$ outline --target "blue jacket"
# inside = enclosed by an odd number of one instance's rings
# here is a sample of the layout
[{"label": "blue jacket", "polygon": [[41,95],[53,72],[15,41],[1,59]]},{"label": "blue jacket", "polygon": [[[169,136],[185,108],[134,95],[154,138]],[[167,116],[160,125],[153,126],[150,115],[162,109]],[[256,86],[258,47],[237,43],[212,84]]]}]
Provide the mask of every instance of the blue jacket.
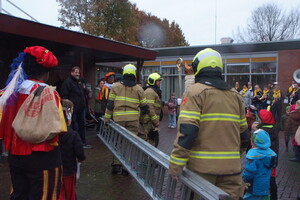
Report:
[{"label": "blue jacket", "polygon": [[271,171],[274,164],[275,164],[276,156],[275,152],[270,149],[261,149],[255,148],[249,150],[246,157],[246,165],[242,176],[244,181],[251,184],[252,185],[248,188],[248,192],[252,194],[260,196],[263,195],[268,195],[269,193],[270,181]]},{"label": "blue jacket", "polygon": [[258,148],[254,148],[249,150],[246,156],[246,165],[242,175],[244,182],[252,184],[248,189],[248,193],[259,196],[269,195],[270,182],[271,170],[275,165],[277,156],[275,152],[269,148],[271,144],[270,139],[268,133],[260,129],[259,135],[256,138],[257,141],[264,142],[259,144],[260,143],[254,142]]}]

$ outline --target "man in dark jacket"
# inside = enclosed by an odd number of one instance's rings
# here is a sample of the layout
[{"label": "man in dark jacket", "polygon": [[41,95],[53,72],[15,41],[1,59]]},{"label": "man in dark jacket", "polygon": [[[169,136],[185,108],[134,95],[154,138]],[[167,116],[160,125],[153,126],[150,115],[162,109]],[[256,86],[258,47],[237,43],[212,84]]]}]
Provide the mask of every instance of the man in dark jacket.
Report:
[{"label": "man in dark jacket", "polygon": [[61,98],[70,100],[74,105],[74,111],[72,117],[72,128],[79,133],[82,142],[84,146],[84,148],[92,148],[92,146],[87,144],[86,141],[85,135],[86,131],[85,120],[85,112],[86,108],[85,93],[88,92],[83,87],[83,85],[80,79],[80,68],[76,66],[72,68],[71,74],[63,83],[61,87]]}]

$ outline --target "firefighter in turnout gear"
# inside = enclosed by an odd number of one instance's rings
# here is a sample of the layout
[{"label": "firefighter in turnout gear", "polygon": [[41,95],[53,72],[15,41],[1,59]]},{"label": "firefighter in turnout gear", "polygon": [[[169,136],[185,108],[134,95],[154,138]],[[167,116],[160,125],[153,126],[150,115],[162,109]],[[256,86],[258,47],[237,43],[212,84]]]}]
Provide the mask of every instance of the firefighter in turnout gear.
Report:
[{"label": "firefighter in turnout gear", "polygon": [[151,74],[150,74],[147,80],[148,86],[145,91],[145,94],[149,108],[149,113],[147,114],[142,116],[143,123],[144,129],[146,136],[146,141],[152,145],[156,147],[158,146],[159,138],[159,120],[161,109],[162,102],[161,101],[161,95],[160,84],[162,79],[160,75],[157,73],[153,73]]},{"label": "firefighter in turnout gear", "polygon": [[139,125],[140,111],[143,115],[148,112],[148,107],[144,92],[142,88],[136,84],[136,68],[133,64],[129,64],[124,66],[123,71],[123,80],[113,85],[109,95],[108,101],[105,114],[105,119],[106,123],[111,118],[117,123],[124,127],[130,131],[137,136],[139,129]]},{"label": "firefighter in turnout gear", "polygon": [[198,174],[230,195],[232,199],[239,199],[243,194],[243,184],[241,175],[242,169],[240,158],[241,154],[245,151],[248,145],[248,133],[243,100],[241,96],[222,79],[222,71],[223,67],[221,55],[213,49],[208,48],[201,51],[194,57],[192,65],[195,75],[195,84],[191,85],[184,94],[180,110],[178,126],[178,132],[170,158],[169,174],[176,180],[185,166]]},{"label": "firefighter in turnout gear", "polygon": [[[136,84],[136,68],[133,64],[129,64],[124,66],[123,71],[123,80],[120,82],[114,84],[110,92],[104,117],[107,123],[111,118],[117,123],[130,131],[137,136],[139,129],[139,123],[140,113],[144,114],[148,112],[148,107],[144,92],[142,88]],[[126,170],[122,168],[121,164],[118,160],[114,159],[112,165],[112,172],[118,174],[129,174]]]}]

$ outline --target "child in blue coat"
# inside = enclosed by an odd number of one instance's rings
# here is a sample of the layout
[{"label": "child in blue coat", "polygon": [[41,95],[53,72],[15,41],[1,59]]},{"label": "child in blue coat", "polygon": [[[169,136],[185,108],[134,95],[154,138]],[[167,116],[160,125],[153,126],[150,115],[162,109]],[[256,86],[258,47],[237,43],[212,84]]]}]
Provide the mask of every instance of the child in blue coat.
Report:
[{"label": "child in blue coat", "polygon": [[252,145],[252,149],[249,150],[246,156],[246,165],[242,175],[243,179],[245,183],[250,183],[247,192],[244,196],[244,200],[269,200],[270,198],[269,194],[270,186],[270,178],[272,169],[276,162],[277,155],[274,151],[270,149],[271,143],[270,137],[268,133],[261,129],[259,129],[253,133],[251,141]]}]

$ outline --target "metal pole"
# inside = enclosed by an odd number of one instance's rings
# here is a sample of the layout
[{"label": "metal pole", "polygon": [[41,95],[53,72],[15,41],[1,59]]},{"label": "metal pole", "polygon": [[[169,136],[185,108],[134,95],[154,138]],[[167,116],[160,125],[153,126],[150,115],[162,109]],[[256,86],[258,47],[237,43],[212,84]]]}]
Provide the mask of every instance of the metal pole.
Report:
[{"label": "metal pole", "polygon": [[178,71],[178,77],[179,85],[178,90],[179,90],[178,94],[179,93],[178,97],[181,97],[182,95],[182,81],[181,72],[181,68],[183,64],[183,60],[182,58],[178,58],[176,62],[176,64]]},{"label": "metal pole", "polygon": [[217,0],[216,0],[215,5],[215,43],[216,45],[216,40],[217,26]]},{"label": "metal pole", "polygon": [[38,22],[38,20],[33,17],[19,7],[15,4],[9,0],[6,1],[22,12],[26,15],[31,18],[31,20]]}]

